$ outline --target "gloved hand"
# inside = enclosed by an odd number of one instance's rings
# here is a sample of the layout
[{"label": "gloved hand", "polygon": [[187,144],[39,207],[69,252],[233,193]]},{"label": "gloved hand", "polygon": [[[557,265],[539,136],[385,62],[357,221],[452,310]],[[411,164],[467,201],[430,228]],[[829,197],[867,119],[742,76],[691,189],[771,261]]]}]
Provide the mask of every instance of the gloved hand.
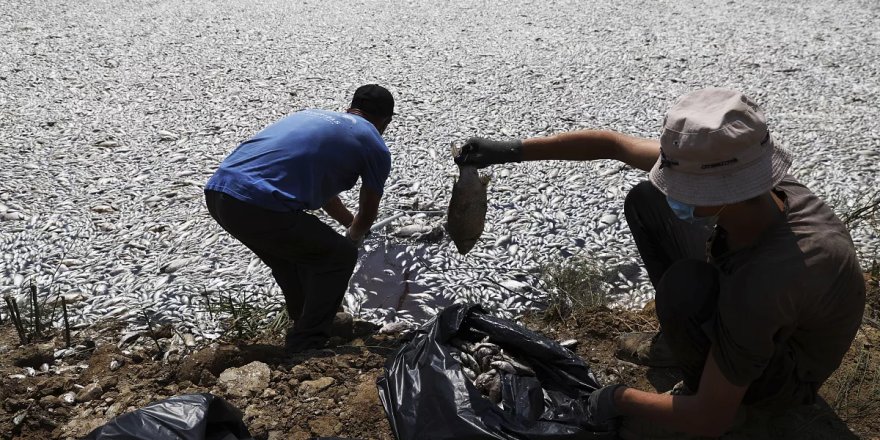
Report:
[{"label": "gloved hand", "polygon": [[454,159],[455,163],[459,165],[472,165],[482,168],[492,164],[499,164],[513,162],[520,162],[522,159],[522,140],[500,141],[496,141],[484,138],[476,137],[471,137],[466,142],[459,153]]},{"label": "gloved hand", "polygon": [[588,422],[593,425],[603,425],[622,415],[617,410],[614,400],[614,395],[617,389],[624,386],[620,384],[612,384],[599,389],[591,393],[588,398]]}]

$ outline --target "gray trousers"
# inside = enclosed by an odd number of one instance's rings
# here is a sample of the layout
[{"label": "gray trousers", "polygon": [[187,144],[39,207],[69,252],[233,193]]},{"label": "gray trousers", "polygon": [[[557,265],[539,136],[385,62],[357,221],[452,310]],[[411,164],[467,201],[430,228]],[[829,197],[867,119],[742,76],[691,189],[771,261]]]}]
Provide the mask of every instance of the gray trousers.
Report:
[{"label": "gray trousers", "polygon": [[276,212],[243,202],[221,192],[205,190],[206,202],[209,213],[224,229],[255,253],[271,269],[274,278],[283,292],[289,317],[294,321],[294,327],[288,336],[298,338],[328,338],[334,317],[342,301],[357,260],[357,250],[354,244],[312,215],[301,211],[291,212]]},{"label": "gray trousers", "polygon": [[[656,293],[655,302],[657,315],[664,337],[680,364],[686,385],[693,391],[698,390],[701,374],[711,347],[711,341],[703,330],[703,325],[713,319],[717,311],[720,288],[718,268],[706,262],[706,243],[712,233],[711,229],[698,227],[678,219],[669,207],[664,195],[647,180],[635,186],[627,195],[624,207],[627,221]],[[800,382],[795,373],[795,360],[787,341],[780,341],[773,357],[762,375],[750,384],[742,403],[749,404],[763,402],[773,407],[814,402],[819,384]]]}]

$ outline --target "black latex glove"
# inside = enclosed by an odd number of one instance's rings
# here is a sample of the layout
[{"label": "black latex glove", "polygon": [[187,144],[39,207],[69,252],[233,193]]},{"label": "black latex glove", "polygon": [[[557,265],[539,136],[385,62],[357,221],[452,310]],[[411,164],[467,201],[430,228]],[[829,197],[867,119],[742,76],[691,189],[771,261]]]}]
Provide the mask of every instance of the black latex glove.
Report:
[{"label": "black latex glove", "polygon": [[592,425],[603,425],[611,422],[621,415],[618,411],[614,402],[614,395],[617,389],[624,385],[618,384],[614,384],[606,386],[595,391],[590,394],[588,400],[588,422]]},{"label": "black latex glove", "polygon": [[489,165],[513,162],[520,162],[522,159],[522,140],[500,141],[496,141],[484,138],[476,137],[471,137],[466,142],[459,153],[454,159],[455,163],[459,165],[473,165],[479,168],[483,168]]}]

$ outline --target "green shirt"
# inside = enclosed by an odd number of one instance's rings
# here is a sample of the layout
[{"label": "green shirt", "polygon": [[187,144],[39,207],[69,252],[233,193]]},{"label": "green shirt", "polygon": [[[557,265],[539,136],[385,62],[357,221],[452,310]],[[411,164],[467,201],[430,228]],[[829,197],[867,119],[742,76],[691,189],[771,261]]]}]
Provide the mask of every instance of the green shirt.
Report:
[{"label": "green shirt", "polygon": [[865,301],[865,283],[850,235],[843,224],[826,204],[791,176],[787,176],[773,191],[785,204],[784,216],[764,233],[754,246],[732,252],[725,252],[724,231],[719,227],[711,241],[709,260],[720,269],[720,289],[717,312],[714,319],[704,325],[704,329],[713,343],[713,355],[725,377],[735,385],[745,386],[761,376],[780,344],[787,344],[787,349],[793,356],[794,372],[800,381],[821,385],[840,364],[861,323]]}]

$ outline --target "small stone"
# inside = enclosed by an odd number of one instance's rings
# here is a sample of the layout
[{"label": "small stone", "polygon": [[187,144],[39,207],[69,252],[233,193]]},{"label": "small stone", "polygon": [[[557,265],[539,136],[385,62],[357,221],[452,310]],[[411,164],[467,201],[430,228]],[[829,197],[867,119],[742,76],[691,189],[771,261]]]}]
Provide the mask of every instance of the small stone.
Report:
[{"label": "small stone", "polygon": [[305,381],[300,384],[298,389],[301,394],[310,395],[314,394],[323,390],[329,387],[335,383],[335,379],[331,377],[322,377],[315,380],[309,381]]},{"label": "small stone", "polygon": [[75,400],[78,402],[87,402],[95,399],[100,398],[104,391],[98,383],[93,383],[86,386],[76,395]]},{"label": "small stone", "polygon": [[324,437],[333,436],[341,432],[342,428],[342,424],[334,417],[326,416],[321,416],[313,419],[308,422],[309,427],[314,435]]},{"label": "small stone", "polygon": [[300,381],[310,380],[312,378],[311,374],[309,370],[306,366],[302,365],[297,365],[292,368],[290,372],[293,378]]},{"label": "small stone", "polygon": [[120,402],[116,402],[109,406],[105,412],[105,416],[108,418],[113,418],[117,416],[123,408],[123,404]]},{"label": "small stone", "polygon": [[269,385],[271,374],[271,369],[264,363],[256,361],[239,368],[230,368],[222,372],[218,379],[218,384],[224,386],[230,395],[246,397],[267,388]]}]

